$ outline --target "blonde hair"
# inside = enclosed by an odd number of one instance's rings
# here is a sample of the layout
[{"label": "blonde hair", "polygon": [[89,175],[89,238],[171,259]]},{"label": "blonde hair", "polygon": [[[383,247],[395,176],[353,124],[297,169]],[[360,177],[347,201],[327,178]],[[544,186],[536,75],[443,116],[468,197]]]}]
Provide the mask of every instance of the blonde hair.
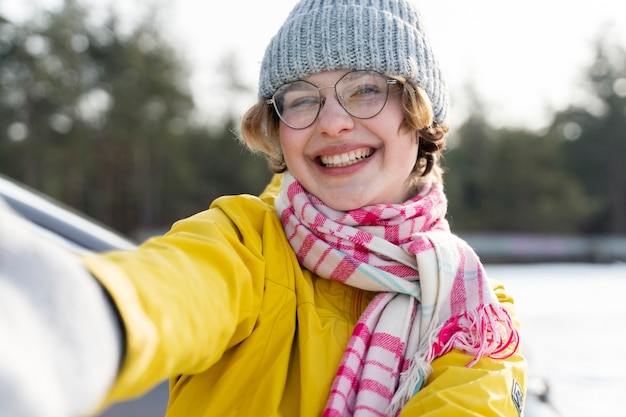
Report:
[{"label": "blonde hair", "polygon": [[[402,127],[414,131],[419,141],[419,149],[415,167],[409,179],[413,187],[419,187],[421,179],[432,174],[443,184],[443,171],[440,165],[441,154],[446,145],[445,139],[450,126],[435,123],[432,105],[422,88],[406,82],[403,78],[393,77],[400,81],[400,85],[394,88],[402,88],[402,102],[404,114],[404,122]],[[281,173],[287,169],[279,142],[279,126],[280,120],[271,105],[267,104],[267,98],[261,98],[243,116],[241,124],[241,134],[239,138],[251,151],[264,155],[272,172]]]}]

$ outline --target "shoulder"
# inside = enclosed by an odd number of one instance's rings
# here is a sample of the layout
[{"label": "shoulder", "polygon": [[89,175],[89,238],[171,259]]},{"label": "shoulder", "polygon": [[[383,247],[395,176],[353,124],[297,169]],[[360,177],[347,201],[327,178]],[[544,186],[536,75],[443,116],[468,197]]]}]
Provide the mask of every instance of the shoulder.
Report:
[{"label": "shoulder", "polygon": [[246,217],[270,215],[276,217],[276,210],[274,206],[274,201],[280,190],[280,180],[283,175],[276,174],[261,193],[257,196],[246,194],[223,196],[216,199],[211,205],[211,209],[217,208],[230,216],[241,219],[241,216]]},{"label": "shoulder", "polygon": [[225,231],[229,229],[241,232],[255,232],[261,234],[266,233],[268,228],[282,233],[282,226],[276,214],[276,210],[274,206],[274,200],[280,189],[280,175],[276,175],[261,194],[257,196],[248,194],[228,195],[217,198],[213,201],[208,209],[199,212],[174,224],[171,232],[184,229],[188,231],[195,230],[201,233],[207,229],[217,227]]}]

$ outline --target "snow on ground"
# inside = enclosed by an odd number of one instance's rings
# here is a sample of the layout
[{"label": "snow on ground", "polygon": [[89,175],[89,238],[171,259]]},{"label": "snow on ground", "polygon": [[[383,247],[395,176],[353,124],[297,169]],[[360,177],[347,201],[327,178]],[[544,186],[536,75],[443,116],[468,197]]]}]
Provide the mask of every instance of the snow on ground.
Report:
[{"label": "snow on ground", "polygon": [[587,264],[486,265],[488,276],[504,284],[515,299],[531,367],[531,372],[542,374],[548,378],[551,388],[552,399],[557,409],[563,417],[613,416],[626,415],[624,394],[626,390],[626,312],[626,263],[618,263],[609,265]]}]

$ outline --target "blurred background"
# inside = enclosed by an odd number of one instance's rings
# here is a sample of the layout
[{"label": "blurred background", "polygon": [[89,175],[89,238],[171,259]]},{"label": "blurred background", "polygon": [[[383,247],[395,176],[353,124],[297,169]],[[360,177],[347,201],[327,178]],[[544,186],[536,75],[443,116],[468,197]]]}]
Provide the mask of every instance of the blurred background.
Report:
[{"label": "blurred background", "polygon": [[[33,187],[139,241],[167,229],[173,221],[204,209],[220,194],[259,193],[270,176],[262,159],[245,151],[235,140],[240,116],[256,99],[256,80],[264,48],[294,4],[293,0],[267,2],[247,1],[138,0],[133,2],[117,0],[0,0],[0,173]],[[416,1],[449,83],[452,99],[450,146],[444,157],[450,221],[454,230],[467,239],[505,282],[510,275],[527,304],[566,302],[570,308],[591,293],[583,291],[555,299],[553,292],[535,299],[543,284],[565,289],[584,264],[587,276],[572,281],[582,288],[593,288],[596,302],[602,305],[604,291],[612,294],[610,306],[620,302],[614,289],[624,289],[626,270],[618,266],[626,260],[626,3],[612,0],[503,2],[450,0],[434,2]],[[612,321],[602,338],[623,337],[624,312],[594,308],[598,322],[610,315]],[[567,349],[578,349],[586,333],[569,325]],[[560,338],[562,326],[533,328],[539,339]],[[540,323],[551,310],[526,308],[531,323]],[[589,398],[560,404],[572,417]],[[585,390],[603,376],[578,375]],[[626,388],[625,378],[612,376],[604,384]],[[570,381],[572,376],[561,368],[551,376]],[[580,365],[571,355],[563,367]],[[567,388],[561,388],[561,398],[572,398]],[[539,271],[532,267],[548,262],[553,264]],[[567,265],[555,270],[554,263]],[[586,279],[598,279],[593,286]]]},{"label": "blurred background", "polygon": [[[256,100],[256,79],[264,48],[295,2],[283,0],[268,5],[253,1],[207,2],[202,8],[190,0],[125,2],[85,0],[0,1],[0,171],[71,205],[129,235],[141,238],[207,206],[218,194],[260,191],[269,176],[263,160],[245,152],[235,140],[240,115]],[[452,227],[481,245],[488,244],[479,234],[500,234],[494,250],[533,251],[527,258],[568,255],[579,260],[614,259],[619,236],[626,236],[626,4],[599,0],[591,9],[586,2],[528,2],[512,5],[494,1],[421,3],[426,25],[449,81],[452,98],[451,123],[453,128],[444,162]],[[534,239],[530,235],[550,236],[552,240]]]}]

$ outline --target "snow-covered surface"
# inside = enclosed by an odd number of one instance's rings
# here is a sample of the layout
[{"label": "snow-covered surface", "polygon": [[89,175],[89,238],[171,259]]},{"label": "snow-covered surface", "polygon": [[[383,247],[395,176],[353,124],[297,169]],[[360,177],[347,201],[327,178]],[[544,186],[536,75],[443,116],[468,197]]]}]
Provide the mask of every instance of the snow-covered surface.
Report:
[{"label": "snow-covered surface", "polygon": [[552,400],[562,417],[617,416],[626,415],[626,263],[611,264],[540,264],[518,265],[486,265],[488,276],[502,282],[515,299],[525,345],[528,349],[532,373],[545,375],[550,383]]}]

